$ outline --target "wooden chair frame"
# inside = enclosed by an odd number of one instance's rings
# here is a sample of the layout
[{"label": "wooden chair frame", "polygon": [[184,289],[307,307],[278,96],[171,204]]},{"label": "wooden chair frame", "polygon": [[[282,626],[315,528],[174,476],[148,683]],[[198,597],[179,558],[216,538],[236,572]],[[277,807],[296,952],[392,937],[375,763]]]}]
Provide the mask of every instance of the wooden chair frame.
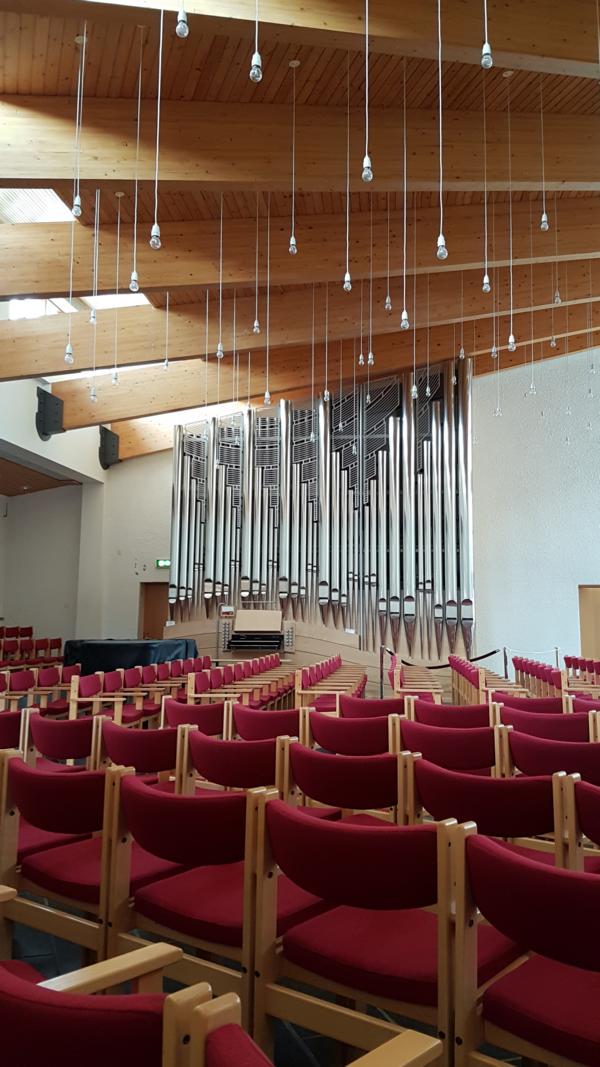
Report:
[{"label": "wooden chair frame", "polygon": [[15,889],[17,896],[6,905],[0,931],[0,956],[10,957],[10,943],[12,939],[12,922],[19,922],[38,930],[77,944],[90,951],[101,961],[106,955],[106,932],[109,909],[109,889],[112,846],[110,832],[113,804],[118,782],[124,772],[122,768],[109,768],[106,773],[102,837],[100,896],[98,905],[51,893],[46,888],[22,878],[17,861],[19,818],[10,796],[9,771],[10,760],[22,754],[16,750],[4,750],[0,755],[0,882]]},{"label": "wooden chair frame", "polygon": [[[263,790],[248,790],[247,795],[245,844],[245,855],[242,933],[243,939],[241,948],[213,943],[168,928],[136,912],[133,901],[129,894],[132,838],[127,828],[120,800],[120,790],[115,788],[115,799],[111,812],[111,838],[114,844],[108,898],[108,928],[107,949],[109,958],[149,943],[143,938],[131,931],[140,930],[162,940],[193,948],[199,954],[193,955],[184,950],[179,960],[167,969],[168,976],[186,985],[208,981],[217,994],[235,991],[242,1001],[245,1028],[249,1028],[252,1016],[254,935],[256,880],[255,846],[258,799]],[[120,768],[119,785],[121,777],[133,772],[132,768]],[[228,966],[222,960],[228,960],[237,966]]]},{"label": "wooden chair frame", "polygon": [[[224,786],[201,777],[194,766],[191,758],[189,742],[189,734],[198,730],[198,726],[194,724],[182,724],[178,726],[177,747],[177,765],[175,773],[175,793],[183,795],[194,795],[197,788],[207,787],[212,790],[221,789],[226,792],[239,792],[241,788]],[[282,750],[278,742],[296,740],[286,737],[276,738],[276,756],[275,781],[269,785],[281,793],[283,786],[284,776]],[[222,738],[224,744],[232,738]],[[240,738],[237,743],[245,743]]]},{"label": "wooden chair frame", "polygon": [[[230,700],[223,700],[224,707],[223,718],[223,730],[221,735],[223,739],[230,739],[232,736],[232,710],[234,701]],[[159,724],[160,730],[169,727],[166,717],[165,704],[166,699],[175,699],[164,694],[161,703],[161,710]],[[209,703],[196,700],[192,702],[195,706],[199,706],[204,703]]]},{"label": "wooden chair frame", "polygon": [[[257,830],[257,870],[254,1011],[254,1037],[264,1050],[270,1052],[272,1044],[272,1028],[268,1018],[282,1019],[362,1050],[371,1051],[403,1031],[399,1025],[367,1014],[359,1005],[371,1004],[385,1012],[415,1019],[436,1027],[442,1040],[439,1062],[447,1067],[451,1062],[453,1036],[451,1006],[452,989],[450,887],[451,868],[449,831],[455,824],[454,819],[438,824],[438,1008],[415,1005],[378,996],[328,980],[284,959],[276,932],[276,903],[277,871],[266,832],[266,805],[278,796],[275,791],[267,791],[260,797]],[[327,992],[355,1005],[355,1010],[278,983],[283,978],[303,986]]]},{"label": "wooden chair frame", "polygon": [[583,871],[586,858],[591,857],[600,860],[600,850],[599,843],[589,841],[582,832],[577,814],[576,797],[576,784],[581,781],[581,776],[575,773],[562,776],[562,794],[563,820],[565,843],[565,865],[570,869],[576,871]]},{"label": "wooden chair frame", "polygon": [[[36,749],[31,734],[31,720],[32,716],[40,713],[38,707],[27,707],[22,710],[20,750],[23,754],[23,758],[28,765],[35,767],[38,758],[47,758]],[[85,770],[97,770],[101,766],[102,760],[101,756],[102,744],[102,727],[103,715],[94,716],[92,727],[92,741],[90,754],[86,761]],[[74,759],[66,759],[64,765],[71,766],[75,763]],[[106,760],[103,765],[109,765]]]},{"label": "wooden chair frame", "polygon": [[34,697],[37,691],[35,687],[37,680],[38,671],[37,667],[28,666],[26,662],[21,661],[15,662],[14,667],[18,670],[27,670],[32,672],[34,676],[34,686],[28,690],[18,691],[10,691],[10,682],[11,670],[5,670],[1,672],[5,679],[6,687],[2,694],[2,700],[3,706],[1,710],[8,710],[6,711],[18,710],[22,701],[25,701],[25,706],[32,706],[34,702]]}]

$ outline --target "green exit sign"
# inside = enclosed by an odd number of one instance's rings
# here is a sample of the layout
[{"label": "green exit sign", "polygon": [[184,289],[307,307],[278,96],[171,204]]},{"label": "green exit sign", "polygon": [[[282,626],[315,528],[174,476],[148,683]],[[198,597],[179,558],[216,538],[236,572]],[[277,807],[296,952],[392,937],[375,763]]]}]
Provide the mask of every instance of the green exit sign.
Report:
[{"label": "green exit sign", "polygon": [[170,568],[171,563],[170,559],[156,559],[156,568],[163,569]]}]

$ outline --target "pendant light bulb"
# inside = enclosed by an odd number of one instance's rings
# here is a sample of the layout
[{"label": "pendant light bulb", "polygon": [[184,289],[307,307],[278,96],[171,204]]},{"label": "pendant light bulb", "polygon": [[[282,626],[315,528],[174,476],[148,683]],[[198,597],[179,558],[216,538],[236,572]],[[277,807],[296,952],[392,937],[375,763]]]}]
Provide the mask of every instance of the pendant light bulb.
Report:
[{"label": "pendant light bulb", "polygon": [[512,353],[516,351],[517,346],[515,338],[513,333],[510,333],[508,340],[508,351]]},{"label": "pendant light bulb", "polygon": [[541,232],[547,232],[549,229],[549,221],[547,212],[543,211],[541,216],[540,227]]},{"label": "pendant light bulb", "polygon": [[536,388],[535,384],[532,380],[529,387],[528,394],[530,396],[535,396],[537,391]]},{"label": "pendant light bulb", "polygon": [[114,385],[118,385],[119,381],[119,375],[117,370],[114,370],[111,377],[111,383]]},{"label": "pendant light bulb", "polygon": [[481,61],[481,65],[484,70],[490,70],[493,66],[493,57],[490,43],[486,40],[482,46]]},{"label": "pendant light bulb", "polygon": [[79,194],[75,194],[73,200],[72,211],[73,217],[77,218],[81,217],[82,212],[81,197]]},{"label": "pendant light bulb", "polygon": [[493,344],[491,351],[491,356],[492,360],[496,360],[498,356],[498,350],[496,344]]},{"label": "pendant light bulb", "polygon": [[556,349],[557,347],[557,341],[555,336],[553,335],[550,340],[549,344],[552,349]]},{"label": "pendant light bulb", "polygon": [[323,395],[323,399],[326,404],[330,401],[330,392],[328,388],[325,388]]},{"label": "pendant light bulb", "polygon": [[176,35],[182,39],[186,39],[189,35],[189,26],[186,12],[183,6],[179,10],[177,18],[176,29]]},{"label": "pendant light bulb", "polygon": [[162,366],[163,371],[167,371],[169,368],[169,363],[168,356],[165,356]]},{"label": "pendant light bulb", "polygon": [[401,319],[400,326],[401,330],[408,330],[410,326],[408,313],[405,307],[401,314]]},{"label": "pendant light bulb", "polygon": [[136,293],[139,291],[139,284],[138,273],[134,269],[131,273],[129,288],[131,292]]},{"label": "pendant light bulb", "polygon": [[461,343],[459,350],[458,356],[459,360],[464,360],[465,358],[465,350],[463,345]]},{"label": "pendant light bulb", "polygon": [[260,83],[263,77],[262,62],[261,56],[259,52],[255,51],[252,57],[249,77],[252,82],[256,84]]},{"label": "pendant light bulb", "polygon": [[310,435],[310,443],[314,444],[316,440],[316,436],[315,435],[314,430],[311,430]]},{"label": "pendant light bulb", "polygon": [[413,384],[412,388],[411,389],[411,399],[415,402],[418,398],[418,390],[416,384]]},{"label": "pendant light bulb", "polygon": [[388,293],[386,296],[384,304],[384,309],[386,313],[391,314],[392,310],[392,303],[390,294]]},{"label": "pendant light bulb", "polygon": [[217,345],[216,356],[216,358],[220,360],[224,358],[224,349],[223,345],[221,341],[219,341]]},{"label": "pendant light bulb", "polygon": [[367,359],[367,363],[369,367],[373,366],[375,362],[374,355],[372,351],[369,351]]},{"label": "pendant light bulb", "polygon": [[483,277],[482,286],[482,292],[485,294],[489,294],[491,291],[491,284],[489,274],[485,273]]},{"label": "pendant light bulb", "polygon": [[371,397],[369,391],[366,396],[366,404],[369,405],[371,404]]},{"label": "pendant light bulb", "polygon": [[351,292],[352,288],[351,276],[349,271],[346,271],[344,276],[343,289],[346,292]]},{"label": "pendant light bulb", "polygon": [[64,362],[69,365],[73,364],[74,360],[73,352],[73,348],[72,343],[68,342],[65,348]]},{"label": "pendant light bulb", "polygon": [[493,413],[494,417],[501,417],[502,415],[502,410],[501,406],[497,406],[494,411]]},{"label": "pendant light bulb", "polygon": [[558,288],[555,290],[554,297],[554,304],[559,306],[562,302],[561,294]]},{"label": "pendant light bulb", "polygon": [[290,255],[295,256],[298,251],[296,239],[293,233],[290,237],[289,246],[288,250]]},{"label": "pendant light bulb", "polygon": [[93,384],[90,389],[89,398],[92,403],[96,403],[97,401],[97,393],[95,384]]},{"label": "pendant light bulb", "polygon": [[97,316],[96,309],[92,308],[90,312],[89,320],[88,321],[90,325],[95,326],[97,321]]},{"label": "pendant light bulb", "polygon": [[448,258],[448,251],[446,246],[444,234],[440,233],[437,240],[437,256],[438,260],[443,261]]},{"label": "pendant light bulb", "polygon": [[431,389],[429,383],[426,386],[425,395],[427,399],[430,399],[431,395]]},{"label": "pendant light bulb", "polygon": [[154,222],[151,228],[151,234],[149,243],[151,248],[154,250],[159,250],[161,247],[161,235],[160,226],[158,222]]},{"label": "pendant light bulb", "polygon": [[264,405],[266,406],[270,406],[271,404],[271,395],[268,389],[265,391],[264,398]]},{"label": "pendant light bulb", "polygon": [[358,364],[360,367],[364,366],[365,362],[364,354],[361,352],[359,355],[358,360]]},{"label": "pendant light bulb", "polygon": [[353,457],[354,456],[356,456],[357,452],[356,442],[353,441],[352,444],[352,449],[351,449]]},{"label": "pendant light bulb", "polygon": [[258,319],[255,319],[253,325],[253,334],[256,335],[260,334],[260,324]]},{"label": "pendant light bulb", "polygon": [[363,161],[362,178],[363,182],[368,183],[373,182],[373,173],[371,160],[369,155],[365,154]]}]

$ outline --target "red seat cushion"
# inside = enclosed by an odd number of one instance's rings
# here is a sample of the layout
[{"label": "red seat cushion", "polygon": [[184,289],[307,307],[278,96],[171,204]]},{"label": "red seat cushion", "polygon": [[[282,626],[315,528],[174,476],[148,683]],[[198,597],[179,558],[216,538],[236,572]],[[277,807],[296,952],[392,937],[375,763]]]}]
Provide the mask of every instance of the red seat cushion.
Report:
[{"label": "red seat cushion", "polygon": [[64,764],[56,761],[43,758],[36,758],[36,770],[47,772],[59,772],[70,773],[83,771],[86,769],[84,765],[76,765]]},{"label": "red seat cushion", "polygon": [[35,827],[21,816],[19,820],[18,855],[18,862],[22,863],[25,858],[34,853],[84,840],[86,835],[71,835],[49,832]]},{"label": "red seat cushion", "polygon": [[36,984],[44,980],[44,976],[35,968],[24,961],[18,960],[10,960],[6,961],[0,961],[0,966],[3,970],[20,979],[31,983]]},{"label": "red seat cushion", "polygon": [[329,711],[336,710],[336,694],[325,694],[317,697],[311,702],[311,706],[312,706],[321,711]]},{"label": "red seat cushion", "polygon": [[[196,868],[146,887],[135,893],[135,907],[138,913],[168,928],[193,937],[240,948],[242,941],[244,862],[230,864]],[[284,933],[293,923],[305,920],[325,909],[323,902],[302,890],[282,876],[278,883],[278,933]]]},{"label": "red seat cushion", "polygon": [[272,1067],[271,1062],[240,1026],[233,1024],[228,1024],[218,1028],[207,1036],[205,1050],[205,1067]]},{"label": "red seat cushion", "polygon": [[155,701],[149,698],[145,698],[142,705],[145,715],[152,715],[159,714],[161,709],[161,705]]},{"label": "red seat cushion", "polygon": [[66,714],[69,709],[69,701],[65,698],[56,698],[58,699],[48,701],[46,707],[39,710],[42,715],[49,714]]},{"label": "red seat cushion", "polygon": [[494,983],[485,993],[483,999],[483,1015],[486,1020],[519,1037],[568,1060],[595,1067],[599,1064],[600,1032],[600,974],[572,967],[538,956],[533,956],[522,965]]},{"label": "red seat cushion", "polygon": [[[135,722],[141,721],[148,714],[142,709],[136,709],[135,705],[131,704],[123,704],[121,721],[123,725],[129,725]],[[114,718],[115,713],[113,708],[106,709],[102,708],[102,714],[112,719]]]},{"label": "red seat cushion", "polygon": [[341,817],[341,810],[337,808],[313,805],[301,805],[297,809],[313,817],[330,821],[338,821]]},{"label": "red seat cushion", "polygon": [[[283,937],[283,953],[288,960],[322,977],[365,992],[420,1005],[435,1006],[437,1002],[437,916],[433,913],[418,909],[373,911],[340,906],[295,927]],[[479,983],[486,981],[520,955],[516,946],[492,927],[481,924],[479,931]]]},{"label": "red seat cushion", "polygon": [[[23,877],[50,891],[65,897],[97,905],[100,899],[101,856],[102,842],[100,835],[78,842],[31,855],[23,862],[22,871]],[[132,848],[131,871],[131,889],[132,893],[148,883],[181,871],[181,867],[152,855],[134,842]]]}]

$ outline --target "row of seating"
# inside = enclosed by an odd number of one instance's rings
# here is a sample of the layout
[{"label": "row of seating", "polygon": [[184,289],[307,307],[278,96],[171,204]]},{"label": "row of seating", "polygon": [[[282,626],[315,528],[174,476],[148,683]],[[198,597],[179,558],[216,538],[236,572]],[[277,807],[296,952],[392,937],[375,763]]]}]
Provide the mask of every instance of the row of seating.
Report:
[{"label": "row of seating", "polygon": [[585,682],[595,685],[600,685],[600,660],[596,660],[587,658],[572,656],[564,656],[565,667],[568,672],[570,681],[576,680]]},{"label": "row of seating", "polygon": [[503,678],[495,672],[482,667],[476,667],[469,661],[455,655],[449,655],[448,660],[451,671],[453,699],[458,703],[481,703],[486,701],[488,692],[499,689],[508,689],[518,695],[527,695],[527,690],[518,679],[515,684]]},{"label": "row of seating", "polygon": [[579,695],[600,696],[600,685],[580,675],[576,677],[572,676],[567,668],[561,669],[542,662],[522,657],[516,656],[512,658],[517,682],[527,688],[536,697],[564,697],[568,694],[577,691]]},{"label": "row of seating", "polygon": [[[120,768],[108,770],[113,807],[110,819],[118,844],[110,861],[130,869],[132,880],[113,869],[109,882],[114,891],[107,941],[115,940],[114,952],[139,945],[139,930],[181,941],[242,965],[242,971],[188,955],[170,970],[172,975],[212,973],[213,981],[237,987],[246,1005],[251,992],[255,1035],[268,1043],[269,1019],[280,1016],[359,1047],[387,1036],[382,1020],[280,985],[282,978],[436,1025],[445,1040],[448,1058],[453,1035],[474,1040],[461,1006],[465,991],[473,993],[468,1013],[475,1012],[477,984],[471,973],[479,952],[479,984],[487,983],[520,959],[523,949],[540,947],[526,938],[530,914],[518,939],[496,918],[497,929],[475,923],[479,944],[472,956],[460,939],[472,939],[473,914],[469,906],[463,858],[475,849],[467,826],[453,842],[450,825],[401,827],[382,822],[315,819],[305,806],[296,811],[271,792],[172,796]],[[572,904],[582,883],[572,882],[568,871],[557,872],[500,844],[487,841],[485,855],[495,857],[494,882],[510,900],[513,917],[520,904],[532,911],[549,898],[557,904],[552,929],[560,929],[556,887],[568,885]],[[34,772],[14,756],[8,760],[9,799],[32,810],[34,787],[44,783],[45,812],[58,817],[59,804],[52,805],[52,794],[60,794],[62,818],[82,809],[81,803],[65,803],[67,792],[83,794],[80,783],[99,781],[88,773],[61,775]],[[362,793],[362,802],[389,800],[391,778],[398,782],[398,756],[361,757],[365,772],[358,783],[356,760],[342,760],[346,794],[336,794],[344,809]],[[466,787],[487,791],[487,810],[504,819],[509,810],[534,823],[536,782],[496,780],[460,775],[463,801]],[[59,887],[64,895],[65,847],[89,853],[91,845],[76,842],[25,861],[21,871],[43,881],[24,883],[47,896],[57,892],[57,870],[63,872]],[[287,743],[296,783],[302,784],[307,764],[326,763],[328,770],[320,779],[332,789],[331,756]],[[561,1053],[579,1061],[576,1033],[564,1005],[551,1019],[562,1032]],[[143,852],[180,869],[165,873],[149,882],[142,871]],[[576,975],[578,996],[588,1009],[587,1030],[595,1017],[588,975]],[[532,863],[540,883],[541,898],[518,890]],[[10,903],[8,917],[31,918],[32,901]],[[540,1008],[539,985],[523,978],[533,1013]],[[254,948],[243,935],[249,899],[256,937]],[[63,914],[61,920],[75,924],[71,934],[90,939],[90,932]],[[565,948],[561,961],[569,966],[596,966],[571,957]],[[456,998],[452,998],[452,943],[456,946]],[[518,788],[521,798],[507,806],[502,799]],[[542,1027],[541,1048],[554,1049]],[[120,731],[128,743],[143,736]],[[254,979],[245,972],[247,961],[254,964]],[[506,821],[496,833],[508,837]],[[598,811],[600,790],[592,790]],[[236,744],[220,742],[225,751]]]},{"label": "row of seating", "polygon": [[295,683],[295,698],[298,706],[312,705],[322,710],[339,711],[339,699],[342,694],[350,694],[360,698],[364,693],[367,682],[367,676],[362,668],[343,663],[341,656],[337,655],[320,663],[296,670]]},{"label": "row of seating", "polygon": [[398,656],[394,653],[391,657],[390,667],[388,671],[388,681],[393,692],[398,695],[411,694],[430,694],[436,702],[441,702],[443,693],[441,684],[436,673],[426,667],[418,665],[405,666],[399,663]]},{"label": "row of seating", "polygon": [[62,637],[50,638],[46,637],[33,639],[32,635],[17,637],[19,636],[6,636],[0,638],[0,669],[17,669],[24,664],[37,666],[62,662]]},{"label": "row of seating", "polygon": [[30,667],[0,672],[0,710],[14,710],[22,705],[37,704],[49,714],[67,714],[69,707],[68,697],[73,676],[80,673],[80,664],[70,666],[56,665],[37,668]]},{"label": "row of seating", "polygon": [[33,627],[29,626],[25,627],[0,625],[0,639],[6,637],[8,638],[33,637]]}]

